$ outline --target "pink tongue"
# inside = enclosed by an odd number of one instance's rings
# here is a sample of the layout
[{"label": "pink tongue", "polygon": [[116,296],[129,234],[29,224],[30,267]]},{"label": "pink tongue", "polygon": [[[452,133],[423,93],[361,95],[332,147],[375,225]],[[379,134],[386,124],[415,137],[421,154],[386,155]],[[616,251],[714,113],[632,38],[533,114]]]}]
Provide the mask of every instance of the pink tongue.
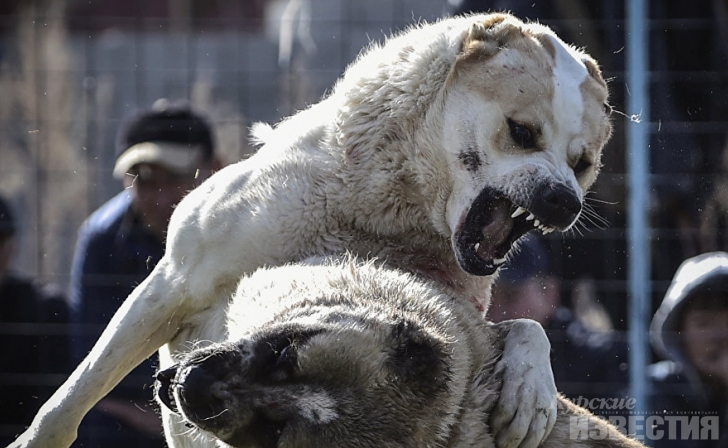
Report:
[{"label": "pink tongue", "polygon": [[512,230],[513,225],[513,221],[510,217],[509,210],[510,209],[508,201],[502,200],[496,203],[491,211],[492,221],[482,229],[483,238],[477,251],[478,256],[485,260],[490,260],[499,257],[495,250],[505,243]]}]

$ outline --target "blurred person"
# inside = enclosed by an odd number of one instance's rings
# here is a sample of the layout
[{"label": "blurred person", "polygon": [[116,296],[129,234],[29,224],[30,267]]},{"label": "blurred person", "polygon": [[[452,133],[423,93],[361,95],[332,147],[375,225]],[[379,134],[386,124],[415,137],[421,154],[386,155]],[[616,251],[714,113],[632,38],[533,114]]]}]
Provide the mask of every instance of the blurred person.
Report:
[{"label": "blurred person", "polygon": [[518,251],[501,269],[493,289],[491,305],[487,315],[494,323],[512,319],[527,318],[535,320],[543,326],[551,344],[551,361],[557,389],[571,400],[617,398],[622,396],[628,380],[626,346],[616,338],[616,333],[609,331],[597,331],[587,326],[573,311],[562,304],[560,278],[551,272],[548,252],[538,239],[531,235],[520,242]]},{"label": "blurred person", "polygon": [[36,412],[68,375],[70,368],[68,348],[68,308],[64,297],[57,288],[47,285],[41,285],[11,270],[11,264],[15,253],[16,223],[8,202],[0,196],[0,301],[2,308],[0,315],[0,351],[4,360],[0,366],[0,445],[4,446],[9,443],[30,424]]},{"label": "blurred person", "polygon": [[[160,99],[151,109],[141,111],[126,122],[119,134],[113,176],[123,183],[124,190],[91,214],[80,228],[72,266],[70,295],[74,328],[73,354],[76,365],[84,358],[122,302],[153,269],[163,255],[165,235],[172,211],[186,193],[194,188],[221,166],[215,152],[212,129],[205,119],[183,104],[172,104]],[[80,427],[76,447],[164,447],[161,423],[158,411],[152,400],[152,387],[156,355],[137,368],[89,413]]]},{"label": "blurred person", "polygon": [[674,437],[664,437],[653,445],[658,448],[673,447],[728,447],[728,424],[726,420],[728,403],[728,252],[710,252],[693,257],[684,261],[677,270],[661,304],[654,316],[651,325],[651,341],[656,353],[665,359],[650,366],[648,370],[652,383],[650,410],[668,415],[683,416],[718,416],[719,440],[700,440],[700,435],[693,435],[682,441],[684,434],[677,432]]},{"label": "blurred person", "polygon": [[711,192],[706,201],[702,210],[699,214],[699,225],[700,248],[703,252],[722,251],[728,250],[728,175],[728,140],[727,138],[723,148],[721,169]]}]

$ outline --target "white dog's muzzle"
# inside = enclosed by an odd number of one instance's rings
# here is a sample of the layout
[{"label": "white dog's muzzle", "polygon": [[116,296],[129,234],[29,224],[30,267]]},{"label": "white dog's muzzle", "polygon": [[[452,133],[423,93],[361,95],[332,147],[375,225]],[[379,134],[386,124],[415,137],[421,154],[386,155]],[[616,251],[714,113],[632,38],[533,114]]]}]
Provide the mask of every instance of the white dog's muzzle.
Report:
[{"label": "white dog's muzzle", "polygon": [[472,275],[492,275],[505,260],[508,253],[515,242],[531,230],[538,229],[545,233],[555,230],[564,231],[574,224],[581,212],[582,204],[578,196],[566,185],[549,182],[541,184],[534,189],[528,204],[520,205],[508,198],[506,194],[489,187],[484,188],[473,202],[471,207],[453,235],[453,247],[459,264],[463,270]]}]

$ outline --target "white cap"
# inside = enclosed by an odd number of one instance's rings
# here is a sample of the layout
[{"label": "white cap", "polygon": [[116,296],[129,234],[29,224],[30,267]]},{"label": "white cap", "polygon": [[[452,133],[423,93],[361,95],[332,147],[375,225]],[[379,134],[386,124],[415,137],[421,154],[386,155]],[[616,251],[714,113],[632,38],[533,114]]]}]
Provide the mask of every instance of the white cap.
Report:
[{"label": "white cap", "polygon": [[121,180],[134,166],[140,163],[158,164],[178,174],[185,174],[194,172],[199,167],[203,157],[203,148],[197,145],[193,146],[175,143],[165,142],[143,142],[134,145],[125,150],[117,159],[113,172],[114,177]]}]

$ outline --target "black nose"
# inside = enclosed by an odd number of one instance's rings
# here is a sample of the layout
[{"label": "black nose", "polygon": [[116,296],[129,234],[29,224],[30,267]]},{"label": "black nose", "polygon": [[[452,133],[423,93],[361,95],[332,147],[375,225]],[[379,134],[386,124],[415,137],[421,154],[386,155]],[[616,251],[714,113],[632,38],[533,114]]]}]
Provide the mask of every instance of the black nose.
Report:
[{"label": "black nose", "polygon": [[[211,351],[199,350],[178,365],[169,389],[174,391],[174,394],[165,394],[171,397],[173,408],[164,399],[162,393],[164,387],[160,387],[160,401],[175,412],[178,407],[179,412],[190,425],[214,432],[230,425],[231,413],[228,413],[230,403],[225,400],[230,398],[229,379],[231,368],[228,360],[240,358],[237,356],[229,356]],[[156,376],[159,383],[166,382],[167,373],[164,371]],[[237,351],[224,352],[238,355]]]},{"label": "black nose", "polygon": [[155,377],[154,390],[155,394],[162,403],[170,410],[175,413],[179,413],[174,396],[172,392],[172,385],[177,373],[177,367],[176,365],[172,367],[158,372]]},{"label": "black nose", "polygon": [[217,401],[211,391],[211,386],[219,379],[217,375],[210,371],[205,363],[190,365],[180,372],[178,381],[180,385],[179,394],[182,404],[185,409],[191,409],[206,408],[213,404]]},{"label": "black nose", "polygon": [[528,209],[544,224],[561,230],[565,230],[571,226],[581,211],[582,206],[581,202],[572,189],[562,184],[543,184],[536,192]]}]

